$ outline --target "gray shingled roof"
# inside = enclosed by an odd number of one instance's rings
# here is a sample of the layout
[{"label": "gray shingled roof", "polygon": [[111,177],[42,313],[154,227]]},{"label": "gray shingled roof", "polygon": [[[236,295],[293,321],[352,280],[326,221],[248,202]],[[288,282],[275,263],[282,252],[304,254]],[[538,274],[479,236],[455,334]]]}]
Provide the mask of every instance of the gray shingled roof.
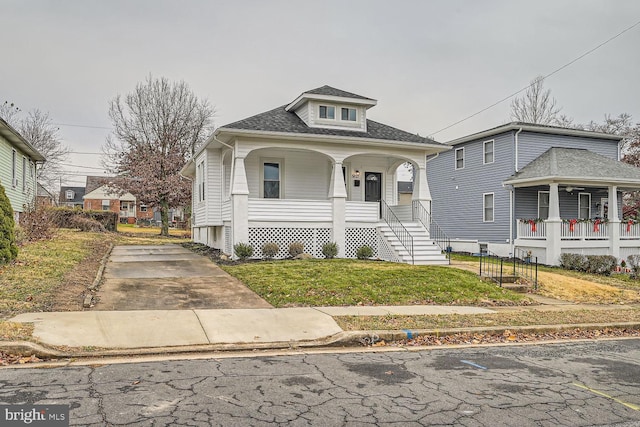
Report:
[{"label": "gray shingled roof", "polygon": [[422,143],[446,146],[431,139],[426,138],[386,125],[367,119],[367,132],[309,127],[293,112],[287,112],[284,105],[263,113],[226,125],[218,129],[223,130],[230,130],[235,129],[276,132],[340,136],[356,138]]},{"label": "gray shingled roof", "polygon": [[373,100],[373,99],[334,88],[327,85],[314,89],[306,91],[304,93],[320,95],[343,97],[368,100]]},{"label": "gray shingled roof", "polygon": [[552,147],[506,180],[505,183],[518,180],[534,180],[547,177],[561,177],[601,181],[640,181],[640,168],[592,152],[585,149],[564,148]]},{"label": "gray shingled roof", "polygon": [[[83,203],[83,197],[85,194],[85,187],[69,186],[60,186],[60,194],[59,199],[61,203]],[[67,190],[72,190],[74,193],[74,198],[69,200],[66,199],[66,194],[65,194]]]}]

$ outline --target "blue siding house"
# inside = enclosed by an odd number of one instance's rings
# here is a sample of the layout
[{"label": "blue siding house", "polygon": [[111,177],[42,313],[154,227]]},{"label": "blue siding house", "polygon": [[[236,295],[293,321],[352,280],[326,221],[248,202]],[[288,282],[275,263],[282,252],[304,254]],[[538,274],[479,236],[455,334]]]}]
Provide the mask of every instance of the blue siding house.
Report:
[{"label": "blue siding house", "polygon": [[514,122],[450,141],[451,150],[434,155],[427,159],[427,174],[431,192],[433,218],[448,235],[454,251],[478,252],[482,246],[499,255],[508,256],[519,250],[537,257],[540,263],[558,265],[561,253],[608,254],[621,258],[640,251],[640,223],[620,221],[622,192],[640,189],[640,169],[620,162],[620,136],[588,131]]}]

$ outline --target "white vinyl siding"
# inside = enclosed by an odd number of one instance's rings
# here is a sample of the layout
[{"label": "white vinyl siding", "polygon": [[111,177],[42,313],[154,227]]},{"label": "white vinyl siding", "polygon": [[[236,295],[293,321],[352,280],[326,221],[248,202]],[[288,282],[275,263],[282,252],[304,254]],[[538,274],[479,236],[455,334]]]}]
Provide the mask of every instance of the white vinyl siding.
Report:
[{"label": "white vinyl siding", "polygon": [[455,170],[459,170],[464,168],[464,147],[460,148],[455,149]]},{"label": "white vinyl siding", "polygon": [[483,164],[490,164],[494,163],[494,140],[488,140],[490,141],[485,141],[483,144]]},{"label": "white vinyl siding", "polygon": [[483,193],[483,222],[494,222],[494,193]]},{"label": "white vinyl siding", "polygon": [[250,198],[262,198],[262,171],[261,162],[282,161],[280,173],[281,177],[281,198],[292,199],[307,199],[326,200],[327,198],[331,174],[331,166],[326,157],[320,154],[309,151],[287,151],[279,149],[266,150],[262,153],[263,157],[257,152],[250,153],[245,160],[245,166]]},{"label": "white vinyl siding", "polygon": [[591,219],[591,193],[579,193],[578,198],[578,219]]},{"label": "white vinyl siding", "polygon": [[538,191],[538,218],[544,219],[548,219],[549,215],[549,191]]}]

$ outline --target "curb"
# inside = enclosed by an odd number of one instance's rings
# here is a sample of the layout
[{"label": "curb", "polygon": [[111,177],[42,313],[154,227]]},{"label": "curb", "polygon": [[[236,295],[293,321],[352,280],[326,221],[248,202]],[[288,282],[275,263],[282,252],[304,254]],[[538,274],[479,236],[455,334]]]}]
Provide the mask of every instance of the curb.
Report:
[{"label": "curb", "polygon": [[[93,351],[88,351],[77,348],[69,348],[65,350],[60,350],[37,343],[25,341],[0,341],[0,351],[22,356],[35,356],[43,359],[60,358],[89,358],[129,356],[169,355],[214,352],[248,351],[267,350],[291,350],[309,348],[370,347],[381,341],[397,341],[416,338],[420,336],[446,336],[464,333],[489,334],[502,334],[506,331],[516,332],[542,333],[557,332],[580,329],[585,331],[603,329],[640,329],[640,322],[624,322],[622,323],[516,326],[457,328],[441,329],[393,330],[345,331],[322,339],[310,341],[298,341],[263,343],[213,344],[185,346],[172,346],[129,349],[97,349]],[[455,346],[476,346],[474,344]],[[536,344],[533,340],[530,344]]]},{"label": "curb", "polygon": [[88,291],[84,298],[83,303],[83,308],[90,308],[93,302],[93,292],[95,292],[99,286],[106,266],[107,261],[114,247],[114,243],[111,243],[108,248],[104,256],[102,257],[98,271],[94,280],[91,284],[86,287]]}]

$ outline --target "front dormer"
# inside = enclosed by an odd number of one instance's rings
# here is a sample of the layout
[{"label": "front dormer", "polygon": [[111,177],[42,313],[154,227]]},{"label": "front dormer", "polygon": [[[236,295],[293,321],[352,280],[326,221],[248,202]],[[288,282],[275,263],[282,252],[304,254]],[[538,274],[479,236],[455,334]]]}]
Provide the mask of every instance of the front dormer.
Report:
[{"label": "front dormer", "polygon": [[306,92],[302,94],[286,107],[286,111],[293,112],[309,127],[367,132],[366,110],[377,104],[375,100],[327,86],[323,86]]}]

